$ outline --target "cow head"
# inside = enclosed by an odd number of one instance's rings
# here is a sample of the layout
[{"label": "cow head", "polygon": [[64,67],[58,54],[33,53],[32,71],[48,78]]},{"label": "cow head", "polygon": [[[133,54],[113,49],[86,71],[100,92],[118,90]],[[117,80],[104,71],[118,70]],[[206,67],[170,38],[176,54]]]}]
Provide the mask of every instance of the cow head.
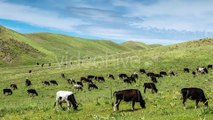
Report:
[{"label": "cow head", "polygon": [[208,100],[206,98],[203,102],[205,106],[208,106]]}]

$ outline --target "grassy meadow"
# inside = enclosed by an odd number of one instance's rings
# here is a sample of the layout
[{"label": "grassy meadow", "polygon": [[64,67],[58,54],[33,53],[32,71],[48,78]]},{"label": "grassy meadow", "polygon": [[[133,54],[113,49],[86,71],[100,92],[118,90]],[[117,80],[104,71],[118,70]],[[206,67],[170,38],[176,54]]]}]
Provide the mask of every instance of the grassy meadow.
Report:
[{"label": "grassy meadow", "polygon": [[[3,120],[80,120],[162,120],[213,120],[213,69],[209,71],[209,75],[202,75],[198,74],[194,79],[192,76],[191,71],[200,66],[206,66],[209,64],[213,64],[213,39],[207,39],[203,40],[193,41],[190,42],[173,45],[141,50],[137,51],[110,54],[110,55],[95,56],[89,59],[73,60],[68,61],[62,57],[59,57],[49,68],[48,64],[43,67],[34,64],[28,65],[6,66],[0,67],[0,89],[8,88],[11,83],[16,83],[18,86],[18,90],[14,90],[12,96],[6,96],[1,93],[0,102],[0,119]],[[134,72],[138,72],[140,68],[143,68],[147,71],[158,73],[162,70],[166,71],[173,70],[177,75],[172,77],[168,76],[158,79],[158,83],[156,85],[159,91],[157,94],[152,94],[149,89],[144,95],[143,90],[143,82],[150,82],[150,79],[143,74],[139,74],[139,78],[136,83],[129,85],[118,79],[118,73],[126,73],[129,75]],[[113,113],[112,104],[114,100],[112,93],[117,90],[127,89],[128,88],[135,88],[140,90],[146,102],[146,109],[141,109],[137,102],[135,106],[136,110],[131,112],[131,103],[120,102],[120,111]],[[203,89],[209,101],[209,108],[204,107],[202,103],[199,103],[200,108],[194,109],[195,101],[188,100],[186,103],[187,109],[183,109],[180,93],[180,89],[184,87],[199,87]],[[80,104],[77,111],[70,110],[70,111],[60,109],[59,111],[55,112],[53,105],[55,101],[55,95],[58,90],[67,90],[75,92],[76,101]],[[63,72],[67,78],[72,78],[79,82],[81,76],[94,75],[102,75],[106,78],[106,82],[94,82],[100,89],[88,91],[87,84],[84,84],[83,91],[74,90],[73,86],[67,83],[68,82],[59,75]],[[31,79],[33,85],[29,87],[36,89],[39,95],[35,97],[31,97],[26,94],[27,87],[25,85],[25,78]],[[40,82],[44,80],[55,80],[60,84],[57,86],[45,86]],[[116,79],[112,81],[105,76],[110,73],[113,74]],[[184,66],[190,68],[190,73],[183,73]],[[69,64],[65,67],[62,63],[69,63],[73,61],[73,65]],[[27,72],[32,69],[32,73]],[[81,64],[78,62],[80,61],[84,62]]]}]

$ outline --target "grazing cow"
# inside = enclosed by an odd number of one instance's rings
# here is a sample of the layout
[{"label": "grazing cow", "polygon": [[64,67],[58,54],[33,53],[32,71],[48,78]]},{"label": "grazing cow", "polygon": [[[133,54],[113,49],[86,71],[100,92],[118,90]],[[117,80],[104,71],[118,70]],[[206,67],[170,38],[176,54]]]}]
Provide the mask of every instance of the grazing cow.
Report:
[{"label": "grazing cow", "polygon": [[67,81],[69,84],[73,84],[77,82],[76,81],[72,79],[67,79]]},{"label": "grazing cow", "polygon": [[82,86],[83,88],[83,83],[79,81],[78,80],[77,84]]},{"label": "grazing cow", "polygon": [[40,65],[42,66],[40,67],[44,67],[44,63]]},{"label": "grazing cow", "polygon": [[192,71],[193,78],[194,77],[196,76],[196,72],[194,71]]},{"label": "grazing cow", "polygon": [[96,77],[93,75],[88,75],[87,78],[91,80]]},{"label": "grazing cow", "polygon": [[202,74],[208,74],[208,69],[204,67],[199,67],[198,69],[197,67],[197,72],[200,72]]},{"label": "grazing cow", "polygon": [[190,72],[189,68],[185,68],[182,70],[186,73],[189,73]]},{"label": "grazing cow", "polygon": [[88,84],[88,88],[90,91],[92,87],[94,89],[98,89],[98,88],[94,83],[90,83]]},{"label": "grazing cow", "polygon": [[50,83],[53,85],[58,85],[57,81],[54,80],[50,80]]},{"label": "grazing cow", "polygon": [[115,80],[114,76],[112,74],[108,74],[108,78],[112,78],[110,79]]},{"label": "grazing cow", "polygon": [[164,77],[160,74],[154,74],[153,76],[157,78]]},{"label": "grazing cow", "polygon": [[137,79],[138,79],[138,75],[135,71],[131,76],[132,78]]},{"label": "grazing cow", "polygon": [[69,111],[70,108],[72,103],[72,105],[74,110],[77,110],[78,106],[77,102],[76,101],[73,93],[69,91],[58,91],[56,94],[56,102],[54,103],[54,107],[58,107],[58,103],[61,107],[62,109],[63,107],[62,108],[62,103],[65,103],[63,102],[67,103],[67,107]]},{"label": "grazing cow", "polygon": [[36,64],[39,65],[38,61]]},{"label": "grazing cow", "polygon": [[154,83],[144,83],[144,87],[143,85],[144,89],[144,93],[146,93],[146,90],[147,88],[152,90],[152,93],[157,93],[158,91],[158,90],[155,85]]},{"label": "grazing cow", "polygon": [[138,71],[142,74],[145,74],[146,73],[145,69],[141,69]]},{"label": "grazing cow", "polygon": [[74,84],[74,88],[82,91],[83,90],[83,86],[79,84]]},{"label": "grazing cow", "polygon": [[148,72],[147,74],[146,72],[147,77],[155,76],[156,75],[152,72]]},{"label": "grazing cow", "polygon": [[162,76],[166,76],[168,74],[164,71],[161,71],[160,74]]},{"label": "grazing cow", "polygon": [[31,71],[33,70],[29,70],[29,73],[33,72]]},{"label": "grazing cow", "polygon": [[12,95],[12,93],[13,93],[11,89],[3,89],[3,93],[5,96],[7,92],[7,95]]},{"label": "grazing cow", "polygon": [[26,79],[25,84],[27,87],[32,85],[31,81],[28,79]]},{"label": "grazing cow", "polygon": [[183,105],[185,109],[185,103],[187,99],[195,100],[196,102],[195,108],[199,107],[198,106],[198,103],[201,102],[203,102],[205,106],[208,106],[208,101],[205,96],[203,90],[199,88],[182,88],[181,91],[182,96],[183,100]]},{"label": "grazing cow", "polygon": [[65,78],[65,74],[63,73],[61,73],[61,77],[64,78]]},{"label": "grazing cow", "polygon": [[100,76],[95,76],[95,80],[99,81],[97,82],[102,82],[100,81],[104,82],[105,82],[105,81],[104,77]]},{"label": "grazing cow", "polygon": [[150,76],[151,80],[153,83],[157,83],[157,81],[156,77],[152,76],[151,77]]},{"label": "grazing cow", "polygon": [[137,83],[136,82],[136,80],[132,77],[127,77],[127,78],[123,80],[125,82],[131,84],[133,82]]},{"label": "grazing cow", "polygon": [[51,84],[47,81],[42,81],[42,84],[45,85],[49,86]]},{"label": "grazing cow", "polygon": [[207,67],[208,69],[212,69],[213,67],[213,65],[208,65]]},{"label": "grazing cow", "polygon": [[36,90],[34,89],[28,89],[27,92],[28,95],[32,94],[30,95],[34,96],[34,95],[38,96],[38,94]]},{"label": "grazing cow", "polygon": [[139,102],[141,107],[143,108],[147,108],[145,106],[145,102],[142,96],[140,91],[136,89],[125,89],[127,90],[116,91],[113,93],[113,97],[114,96],[116,97],[116,101],[114,105],[114,111],[120,110],[119,109],[119,105],[122,100],[124,100],[126,102],[131,102],[132,100],[132,110],[134,110],[134,108],[135,102]]},{"label": "grazing cow", "polygon": [[126,74],[120,73],[122,74],[117,75],[119,76],[119,79],[124,79],[128,77]]},{"label": "grazing cow", "polygon": [[17,85],[15,84],[11,84],[10,87],[14,90],[18,89]]},{"label": "grazing cow", "polygon": [[171,76],[175,76],[175,73],[172,71],[170,71],[169,74]]}]

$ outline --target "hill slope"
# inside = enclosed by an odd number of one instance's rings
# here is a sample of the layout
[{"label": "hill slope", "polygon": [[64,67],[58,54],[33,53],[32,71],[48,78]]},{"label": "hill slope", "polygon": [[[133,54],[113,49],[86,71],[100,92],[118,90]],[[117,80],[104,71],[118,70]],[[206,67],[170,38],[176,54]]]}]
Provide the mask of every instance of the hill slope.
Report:
[{"label": "hill slope", "polygon": [[142,42],[128,41],[121,44],[121,45],[125,47],[129,48],[133,50],[142,49],[147,49],[162,46],[159,44],[149,44],[151,45],[147,44],[146,44]]},{"label": "hill slope", "polygon": [[30,38],[39,44],[40,44],[40,46],[46,49],[46,50],[54,52],[57,57],[62,57],[66,55],[66,57],[79,57],[80,54],[80,57],[88,56],[92,56],[93,57],[99,55],[103,55],[107,53],[113,53],[127,51],[130,49],[125,47],[124,47],[111,41],[99,40],[90,40],[74,37],[69,36],[65,35],[48,33],[36,33],[32,34],[27,34],[26,36]]},{"label": "hill slope", "polygon": [[0,65],[9,64],[18,64],[16,63],[24,64],[31,63],[35,59],[46,56],[44,55],[46,54],[39,51],[43,49],[38,46],[36,46],[36,44],[33,46],[32,46],[28,43],[32,42],[31,45],[34,42],[23,35],[22,35],[16,32],[5,28],[0,26]]},{"label": "hill slope", "polygon": [[[34,63],[33,64],[38,61],[43,62],[56,62],[56,58],[76,59],[88,57],[94,57],[98,55],[102,56],[108,54],[112,54],[124,52],[132,50],[134,48],[128,46],[124,46],[120,44],[115,43],[111,41],[103,40],[90,40],[81,38],[73,37],[65,35],[48,33],[41,33],[27,34],[25,35],[9,29],[2,26],[0,26],[0,39],[2,46],[0,47],[5,49],[3,51],[1,48],[0,59],[0,65],[7,65],[30,64]],[[136,46],[134,50],[138,50],[143,48],[136,48]]]}]

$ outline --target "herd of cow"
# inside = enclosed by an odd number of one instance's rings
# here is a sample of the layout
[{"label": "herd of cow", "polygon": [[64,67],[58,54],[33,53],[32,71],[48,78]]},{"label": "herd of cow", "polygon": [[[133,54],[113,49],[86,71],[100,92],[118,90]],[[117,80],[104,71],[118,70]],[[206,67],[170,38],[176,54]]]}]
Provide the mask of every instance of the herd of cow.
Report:
[{"label": "herd of cow", "polygon": [[[114,111],[120,110],[119,109],[119,105],[122,100],[126,101],[127,102],[132,102],[132,107],[133,111],[134,109],[135,102],[139,102],[142,108],[146,108],[145,106],[145,102],[141,94],[140,90],[136,89],[125,89],[127,90],[116,91],[112,94],[116,99],[115,103],[114,104]],[[79,81],[76,81],[73,79],[66,78],[65,74],[63,73],[62,72],[61,77],[67,81],[67,83],[73,85],[73,88],[79,90],[83,90],[84,84],[87,83],[88,85],[88,90],[97,89],[98,89],[98,87],[94,82],[94,81],[101,82],[105,82],[105,78],[102,76],[89,75],[85,77],[81,77]],[[158,82],[158,78],[166,76],[176,76],[175,72],[174,71],[170,71],[167,73],[166,71],[162,71],[158,73],[148,72],[144,69],[140,69],[139,72],[140,74],[144,74],[149,78],[150,78],[151,82],[147,82],[143,84],[144,89],[144,93],[146,93],[146,89],[151,89],[152,93],[157,93],[158,91],[156,84]],[[185,103],[187,99],[195,100],[196,101],[196,105],[195,107],[197,108],[199,102],[203,102],[205,106],[208,106],[208,101],[206,98],[202,89],[194,87],[195,88],[182,88],[181,91],[183,102],[184,107],[185,107]],[[59,104],[62,108],[62,103],[66,101],[68,109],[70,108],[72,103],[72,105],[75,111],[78,107],[78,103],[76,101],[73,93],[69,91],[58,91],[56,94],[56,101],[54,105],[54,106],[58,106]],[[118,74],[118,78],[124,82],[125,83],[129,84],[136,83],[137,79],[139,78],[139,74],[135,72],[129,76],[126,74],[122,73]],[[212,65],[208,65],[207,67],[199,67],[195,70],[191,72],[193,77],[196,77],[197,74],[208,74],[209,70],[212,69]],[[3,89],[3,94],[6,95],[12,95],[14,90],[18,89],[17,85],[13,83],[7,88]],[[55,85],[57,86],[58,84],[56,80],[52,80],[48,81],[42,81],[41,83],[46,86]],[[34,96],[34,95],[38,96],[37,90],[33,89],[27,89],[26,91],[28,95]],[[28,79],[26,79],[25,84],[28,87],[32,85],[32,82]],[[109,74],[107,75],[108,79],[110,79],[115,80],[115,76],[113,74]],[[187,73],[191,73],[189,68],[185,68],[184,67],[183,72]],[[29,73],[33,72],[29,69]]]}]

